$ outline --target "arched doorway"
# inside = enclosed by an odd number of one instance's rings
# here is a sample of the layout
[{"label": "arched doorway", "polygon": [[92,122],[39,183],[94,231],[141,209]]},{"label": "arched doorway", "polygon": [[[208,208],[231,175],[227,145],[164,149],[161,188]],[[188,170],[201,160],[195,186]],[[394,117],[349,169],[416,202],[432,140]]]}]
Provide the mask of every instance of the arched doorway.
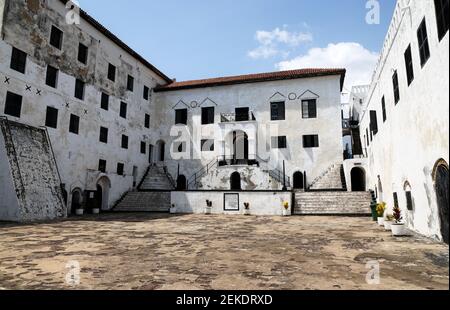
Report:
[{"label": "arched doorway", "polygon": [[71,207],[71,214],[75,214],[77,209],[78,209],[81,207],[82,203],[82,193],[80,189],[76,189],[72,192]]},{"label": "arched doorway", "polygon": [[165,145],[166,145],[164,141],[161,140],[156,143],[157,152],[156,161],[160,162],[164,162],[165,160]]},{"label": "arched doorway", "polygon": [[180,175],[177,179],[177,189],[178,191],[182,191],[186,190],[187,180],[185,176],[184,175]]},{"label": "arched doorway", "polygon": [[109,194],[111,186],[111,183],[108,177],[104,176],[104,177],[100,178],[97,183],[97,190],[94,196],[95,196],[95,204],[94,202],[95,207],[100,208],[100,210],[108,210],[109,208]]},{"label": "arched doorway", "polygon": [[243,131],[235,131],[231,134],[233,134],[233,148],[232,152],[233,156],[233,164],[242,164],[244,165],[248,163],[249,155],[249,146],[248,135]]},{"label": "arched doorway", "polygon": [[295,172],[293,176],[293,188],[296,189],[304,189],[304,177],[303,173],[299,172]]},{"label": "arched doorway", "polygon": [[230,180],[230,186],[231,190],[241,190],[241,177],[239,173],[237,172],[235,172],[231,175]]},{"label": "arched doorway", "polygon": [[448,165],[445,161],[441,160],[436,165],[434,172],[435,189],[439,214],[440,222],[440,226],[442,238],[445,243],[449,245],[449,172]]},{"label": "arched doorway", "polygon": [[355,192],[366,191],[366,177],[364,169],[363,169],[359,167],[356,167],[351,170],[351,181],[352,191]]}]

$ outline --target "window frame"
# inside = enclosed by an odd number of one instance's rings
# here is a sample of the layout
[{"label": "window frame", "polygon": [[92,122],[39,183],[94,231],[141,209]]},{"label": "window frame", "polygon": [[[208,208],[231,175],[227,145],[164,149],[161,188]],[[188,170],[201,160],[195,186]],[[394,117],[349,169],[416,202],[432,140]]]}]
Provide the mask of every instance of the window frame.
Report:
[{"label": "window frame", "polygon": [[101,95],[101,103],[100,107],[102,110],[109,111],[109,107],[110,97],[108,93],[102,92]]},{"label": "window frame", "polygon": [[59,128],[58,127],[58,118],[59,110],[56,108],[49,106],[47,106],[46,111],[45,127],[55,129]]},{"label": "window frame", "polygon": [[127,119],[128,109],[128,104],[125,102],[121,101],[120,106],[119,116],[124,119]]},{"label": "window frame", "polygon": [[285,101],[278,101],[276,102],[271,102],[270,105],[271,117],[271,121],[282,121],[286,120],[286,105]]},{"label": "window frame", "polygon": [[[64,36],[64,32],[61,29],[54,25],[52,25],[50,32],[49,45],[59,50],[62,50],[63,40]],[[57,45],[54,45],[53,39],[53,35],[55,34],[59,34],[60,36]]]},{"label": "window frame", "polygon": [[[449,5],[450,5],[448,0],[434,0],[436,19],[437,29],[439,42],[443,41],[442,40],[446,35],[449,31]],[[439,3],[439,8],[438,5],[438,1]],[[441,4],[445,4],[444,6]]]},{"label": "window frame", "polygon": [[28,56],[27,53],[13,46],[12,49],[10,63],[10,69],[11,69],[20,73],[25,74],[26,72],[27,60]]},{"label": "window frame", "polygon": [[127,91],[133,92],[134,90],[134,77],[132,75],[128,75],[127,78]]},{"label": "window frame", "polygon": [[122,134],[121,141],[121,148],[124,149],[128,150],[129,148],[129,136]]},{"label": "window frame", "polygon": [[[215,122],[215,107],[202,107],[201,112],[202,113],[201,118],[201,124],[203,125],[207,125],[214,124]],[[212,114],[211,112],[212,110]]]},{"label": "window frame", "polygon": [[[50,65],[47,65],[46,76],[46,82],[45,80],[46,85],[52,88],[57,89],[58,83],[59,73],[59,69]],[[55,81],[52,83],[50,82]],[[51,81],[48,80],[52,79],[51,80]],[[52,71],[53,69],[53,73]]]},{"label": "window frame", "polygon": [[125,168],[125,164],[123,163],[117,163],[117,167],[116,171],[117,175],[122,176],[124,176]]},{"label": "window frame", "polygon": [[[302,137],[303,143],[303,148],[319,148],[320,146],[320,139],[318,134],[315,134],[311,135],[303,135],[303,139]],[[307,140],[309,139],[313,138],[312,139],[314,140]],[[311,144],[309,143],[310,141],[311,143]]]},{"label": "window frame", "polygon": [[[188,113],[188,109],[186,108],[182,109],[176,109],[175,112],[175,125],[182,125],[186,126],[187,125]],[[179,120],[180,118],[181,120],[181,121]],[[180,114],[181,113],[183,114]]]},{"label": "window frame", "polygon": [[271,137],[271,148],[274,149],[287,149],[287,136],[273,136],[275,137]]},{"label": "window frame", "polygon": [[74,135],[79,135],[80,117],[74,114],[72,114],[70,115],[69,126],[69,133],[76,134]]},{"label": "window frame", "polygon": [[411,44],[409,44],[408,48],[405,50],[404,57],[406,72],[407,82],[409,87],[411,85],[415,78],[414,71],[414,66],[412,56],[412,51]]},{"label": "window frame", "polygon": [[116,81],[117,69],[113,64],[109,63],[108,64],[107,79],[112,82],[114,82]]},{"label": "window frame", "polygon": [[[201,145],[201,152],[214,152],[215,150],[215,140],[213,139],[202,139],[201,142],[200,147]],[[210,144],[210,148],[208,149],[204,149],[204,145],[207,143],[209,142],[207,141],[212,141],[212,144]]]},{"label": "window frame", "polygon": [[4,110],[4,114],[10,116],[17,118],[21,117],[22,108],[23,104],[23,96],[10,91],[7,91],[5,101]]},{"label": "window frame", "polygon": [[[77,59],[79,62],[85,65],[87,64],[88,60],[88,56],[89,50],[88,46],[84,45],[83,43],[79,42]],[[82,57],[83,55],[84,57],[84,58]]]},{"label": "window frame", "polygon": [[418,28],[417,33],[419,52],[421,64],[422,69],[423,68],[431,57],[430,47],[429,44],[428,31],[426,21],[426,17],[424,17]]},{"label": "window frame", "polygon": [[[315,119],[318,117],[317,108],[317,99],[306,99],[301,101],[302,107],[302,118],[305,119]],[[307,108],[305,110],[305,104]],[[311,107],[312,105],[313,109]]]},{"label": "window frame", "polygon": [[98,171],[103,172],[101,173],[106,173],[107,169],[107,160],[101,159],[99,159],[98,167]]},{"label": "window frame", "polygon": [[109,129],[105,127],[100,126],[100,131],[99,142],[101,143],[108,144]]},{"label": "window frame", "polygon": [[398,76],[398,72],[396,69],[393,74],[392,79],[394,95],[394,101],[396,106],[400,101],[401,100],[400,93],[400,89]]},{"label": "window frame", "polygon": [[145,115],[144,126],[145,128],[150,129],[151,125],[151,117],[150,115],[146,113]]},{"label": "window frame", "polygon": [[[81,80],[76,78],[75,81],[75,86],[74,97],[82,101],[84,101],[85,95],[85,82]],[[79,92],[80,90],[80,85],[81,87],[81,96]]]}]

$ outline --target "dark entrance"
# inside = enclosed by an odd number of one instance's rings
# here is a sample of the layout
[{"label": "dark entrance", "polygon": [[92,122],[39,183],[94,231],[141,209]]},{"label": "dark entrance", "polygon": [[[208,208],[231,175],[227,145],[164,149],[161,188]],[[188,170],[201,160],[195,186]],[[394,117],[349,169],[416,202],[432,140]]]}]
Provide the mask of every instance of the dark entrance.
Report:
[{"label": "dark entrance", "polygon": [[77,209],[79,209],[81,206],[81,192],[77,190],[76,190],[72,193],[71,210],[71,214],[75,214]]},{"label": "dark entrance", "polygon": [[177,189],[178,191],[182,191],[186,190],[186,181],[187,181],[185,176],[184,175],[180,175],[177,179]]},{"label": "dark entrance", "polygon": [[439,212],[440,221],[442,238],[445,243],[449,245],[449,172],[448,167],[442,164],[437,167],[435,174],[435,189],[437,197],[437,201]]},{"label": "dark entrance", "polygon": [[153,164],[153,153],[154,147],[153,145],[149,145],[149,164]]},{"label": "dark entrance", "polygon": [[362,191],[366,191],[365,171],[361,168],[356,167],[351,170],[351,179],[352,191],[355,192]]},{"label": "dark entrance", "polygon": [[293,176],[293,188],[296,189],[304,189],[304,177],[303,173],[299,172],[295,172]]},{"label": "dark entrance", "polygon": [[248,136],[245,132],[241,131],[236,131],[234,132],[233,133],[233,164],[242,165],[244,165],[248,163],[249,155],[249,145]]},{"label": "dark entrance", "polygon": [[103,190],[101,186],[99,185],[97,185],[97,191],[95,192],[94,197],[93,208],[95,208],[102,209],[103,197]]},{"label": "dark entrance", "polygon": [[241,190],[241,177],[239,173],[238,172],[234,172],[231,176],[230,180],[231,186],[231,190]]},{"label": "dark entrance", "polygon": [[164,162],[165,160],[165,143],[164,141],[160,141],[156,144],[157,146],[157,161],[160,162]]}]

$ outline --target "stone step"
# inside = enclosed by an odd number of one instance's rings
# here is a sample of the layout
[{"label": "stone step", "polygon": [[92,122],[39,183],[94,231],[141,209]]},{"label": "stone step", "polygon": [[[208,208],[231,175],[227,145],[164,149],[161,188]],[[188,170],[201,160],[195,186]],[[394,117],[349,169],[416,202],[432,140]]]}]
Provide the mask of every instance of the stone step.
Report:
[{"label": "stone step", "polygon": [[113,211],[118,212],[169,212],[171,204],[171,192],[130,192],[125,196],[119,204],[115,207]]},{"label": "stone step", "polygon": [[295,197],[294,214],[301,215],[325,215],[329,214],[338,215],[369,215],[371,212],[370,208],[371,196],[369,192],[325,192],[322,191],[318,192],[296,192]]}]

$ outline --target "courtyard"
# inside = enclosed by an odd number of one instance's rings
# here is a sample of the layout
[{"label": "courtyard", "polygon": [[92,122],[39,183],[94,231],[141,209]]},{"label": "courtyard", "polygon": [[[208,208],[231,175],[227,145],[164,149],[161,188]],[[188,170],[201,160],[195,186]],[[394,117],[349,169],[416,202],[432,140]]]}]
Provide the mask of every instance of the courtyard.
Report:
[{"label": "courtyard", "polygon": [[[336,290],[345,289],[449,289],[449,249],[446,245],[418,236],[395,238],[380,228],[369,218],[343,217],[261,217],[151,214],[105,214],[95,217],[72,218],[61,222],[26,225],[0,223],[0,289],[127,289],[144,290],[177,289],[237,289],[259,290],[272,289],[303,290],[326,289]],[[380,267],[380,284],[375,285],[366,283],[366,275],[370,271],[365,264],[377,261]],[[77,263],[80,267],[79,273],[73,269]]]}]

